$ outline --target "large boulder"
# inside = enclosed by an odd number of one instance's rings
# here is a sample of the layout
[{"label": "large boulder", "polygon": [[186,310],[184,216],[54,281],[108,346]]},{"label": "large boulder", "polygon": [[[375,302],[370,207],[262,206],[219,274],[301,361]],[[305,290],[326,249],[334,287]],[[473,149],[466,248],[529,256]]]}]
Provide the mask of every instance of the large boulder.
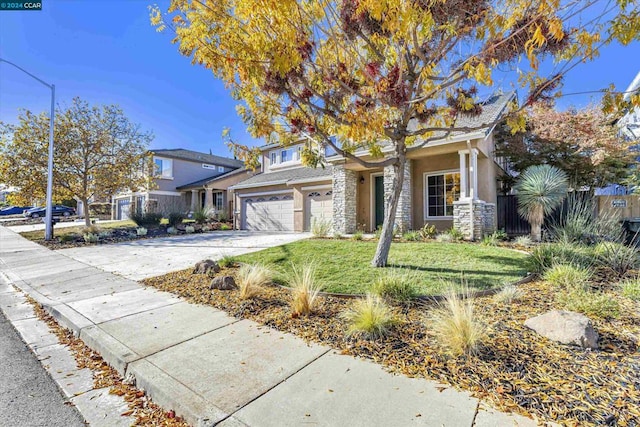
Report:
[{"label": "large boulder", "polygon": [[231,276],[219,276],[214,278],[211,282],[210,287],[211,290],[217,289],[218,290],[232,290],[236,288],[236,284],[234,278]]},{"label": "large boulder", "polygon": [[528,319],[524,323],[526,327],[551,340],[570,345],[576,345],[585,348],[598,349],[598,334],[594,329],[591,320],[582,314],[568,311],[554,310],[544,314]]},{"label": "large boulder", "polygon": [[209,259],[206,259],[195,264],[194,270],[193,270],[192,274],[203,274],[218,273],[220,270],[219,264],[214,261]]}]

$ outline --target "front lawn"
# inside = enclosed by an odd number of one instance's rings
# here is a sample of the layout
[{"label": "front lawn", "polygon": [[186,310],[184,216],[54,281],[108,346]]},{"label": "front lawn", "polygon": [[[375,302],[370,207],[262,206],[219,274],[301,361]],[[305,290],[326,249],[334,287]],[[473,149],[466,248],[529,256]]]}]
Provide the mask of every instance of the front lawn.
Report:
[{"label": "front lawn", "polygon": [[366,293],[374,281],[382,271],[390,269],[411,269],[419,280],[418,286],[420,293],[426,295],[442,293],[452,282],[459,286],[463,279],[471,289],[486,289],[517,281],[526,274],[524,263],[526,255],[509,249],[466,243],[411,242],[392,244],[389,259],[389,267],[385,269],[374,268],[369,265],[376,249],[377,242],[321,239],[310,239],[280,246],[241,256],[236,260],[247,263],[260,263],[271,267],[277,272],[276,281],[285,284],[291,275],[292,265],[300,265],[311,262],[316,266],[318,280],[323,282],[325,291],[340,293]]}]

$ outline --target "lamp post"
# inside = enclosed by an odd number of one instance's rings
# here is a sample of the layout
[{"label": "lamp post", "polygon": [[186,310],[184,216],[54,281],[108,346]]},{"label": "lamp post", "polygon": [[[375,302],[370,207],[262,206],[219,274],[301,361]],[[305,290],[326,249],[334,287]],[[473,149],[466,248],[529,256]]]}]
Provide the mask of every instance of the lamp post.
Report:
[{"label": "lamp post", "polygon": [[49,136],[48,159],[47,181],[46,198],[45,233],[45,240],[51,240],[53,237],[52,210],[52,197],[53,175],[54,138],[54,126],[55,104],[55,85],[49,84],[15,64],[0,57],[0,62],[3,62],[13,66],[31,77],[47,87],[51,90],[51,100],[50,123]]}]

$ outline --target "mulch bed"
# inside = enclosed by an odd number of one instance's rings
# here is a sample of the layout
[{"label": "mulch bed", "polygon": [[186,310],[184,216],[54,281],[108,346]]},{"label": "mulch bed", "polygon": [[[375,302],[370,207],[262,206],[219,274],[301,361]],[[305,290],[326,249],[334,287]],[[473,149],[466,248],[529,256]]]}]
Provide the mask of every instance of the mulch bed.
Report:
[{"label": "mulch bed", "polygon": [[[489,329],[488,337],[479,353],[473,356],[454,358],[448,356],[436,343],[434,334],[429,329],[429,311],[433,304],[425,303],[412,306],[395,306],[394,310],[400,322],[389,336],[375,341],[346,336],[346,322],[339,316],[353,301],[329,296],[321,297],[316,313],[308,317],[292,318],[288,303],[290,299],[289,291],[276,286],[265,287],[259,298],[245,301],[239,299],[237,291],[209,291],[210,278],[185,270],[141,281],[146,285],[177,294],[193,302],[213,306],[239,318],[247,318],[281,331],[293,333],[308,341],[328,345],[347,354],[365,358],[380,364],[392,372],[409,376],[432,379],[469,391],[475,396],[486,400],[500,410],[517,412],[544,421],[552,421],[567,425],[603,425],[640,426],[640,317],[638,304],[617,296],[620,302],[622,315],[616,320],[593,319],[594,326],[600,335],[600,351],[593,351],[556,344],[537,335],[523,325],[525,319],[559,307],[554,303],[555,291],[543,281],[536,281],[519,286],[524,295],[516,302],[502,305],[490,297],[478,297],[476,312]],[[232,274],[234,270],[224,269],[218,274]]]}]

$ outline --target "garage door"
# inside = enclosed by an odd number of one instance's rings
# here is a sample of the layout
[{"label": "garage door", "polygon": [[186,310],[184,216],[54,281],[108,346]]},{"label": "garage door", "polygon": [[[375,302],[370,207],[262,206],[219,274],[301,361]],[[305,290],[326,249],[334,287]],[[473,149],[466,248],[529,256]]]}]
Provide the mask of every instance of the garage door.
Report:
[{"label": "garage door", "polygon": [[314,220],[317,221],[326,221],[331,222],[333,215],[332,190],[325,190],[323,191],[314,191],[307,194],[305,198],[306,206],[305,205],[306,219],[305,230],[310,230],[310,227]]},{"label": "garage door", "polygon": [[260,231],[293,231],[294,227],[294,217],[293,198],[291,194],[279,195],[248,198],[244,200],[243,219],[242,223],[245,230]]}]

